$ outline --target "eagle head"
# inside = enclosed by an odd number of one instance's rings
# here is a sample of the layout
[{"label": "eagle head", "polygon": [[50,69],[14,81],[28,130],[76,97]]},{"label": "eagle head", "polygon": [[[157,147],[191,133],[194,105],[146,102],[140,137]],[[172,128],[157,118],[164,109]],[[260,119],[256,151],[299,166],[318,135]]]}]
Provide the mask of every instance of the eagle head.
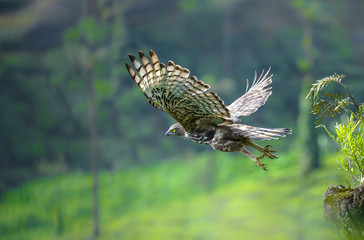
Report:
[{"label": "eagle head", "polygon": [[183,136],[185,135],[185,131],[183,127],[178,123],[174,123],[176,124],[171,125],[167,132],[166,131],[165,136],[174,135]]}]

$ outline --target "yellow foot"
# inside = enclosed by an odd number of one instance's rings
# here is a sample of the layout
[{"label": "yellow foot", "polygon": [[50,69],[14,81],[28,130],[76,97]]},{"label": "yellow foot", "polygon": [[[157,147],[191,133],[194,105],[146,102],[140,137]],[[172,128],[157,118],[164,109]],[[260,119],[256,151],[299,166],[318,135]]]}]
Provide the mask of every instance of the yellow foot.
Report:
[{"label": "yellow foot", "polygon": [[269,148],[273,146],[270,145],[266,145],[268,146],[264,147],[263,152],[265,154],[261,156],[263,159],[264,155],[268,157],[271,159],[275,159],[279,158],[274,155],[271,153],[277,152],[269,149]]}]

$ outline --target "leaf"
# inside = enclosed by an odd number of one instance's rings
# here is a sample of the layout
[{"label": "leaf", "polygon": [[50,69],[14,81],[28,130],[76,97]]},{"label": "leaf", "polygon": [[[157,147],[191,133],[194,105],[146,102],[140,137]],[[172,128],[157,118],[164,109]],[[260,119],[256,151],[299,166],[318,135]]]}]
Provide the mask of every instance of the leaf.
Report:
[{"label": "leaf", "polygon": [[64,39],[65,41],[76,42],[80,41],[80,40],[82,36],[82,34],[79,28],[75,27],[73,27],[69,29],[64,33]]},{"label": "leaf", "polygon": [[344,109],[344,110],[348,111],[346,106],[353,103],[350,100],[343,92],[339,93],[331,93],[325,92],[324,88],[329,84],[335,82],[343,86],[347,90],[346,86],[341,82],[345,75],[338,75],[336,74],[329,77],[319,80],[314,84],[312,86],[306,98],[308,99],[312,109],[310,113],[317,115],[317,121],[315,122],[316,126],[323,121],[321,120],[328,116],[332,118],[333,117],[338,114]]},{"label": "leaf", "polygon": [[305,59],[299,59],[296,63],[298,69],[302,72],[308,72],[312,67],[312,66],[309,60]]},{"label": "leaf", "polygon": [[90,44],[97,44],[103,42],[107,35],[107,29],[103,24],[99,23],[94,19],[90,17],[86,17],[82,19],[81,19],[79,23],[79,28],[84,35],[86,42]]},{"label": "leaf", "polygon": [[337,74],[330,76],[317,81],[316,83],[312,85],[311,89],[310,89],[308,94],[305,98],[309,100],[309,104],[314,104],[317,99],[318,99],[321,92],[323,91],[324,87],[333,82],[339,83],[339,84],[343,85],[341,82],[345,75],[340,75]]},{"label": "leaf", "polygon": [[316,127],[322,120],[322,119],[328,116],[333,117],[337,114],[340,114],[340,111],[344,108],[350,104],[349,98],[343,98],[342,95],[329,93],[323,93],[321,98],[315,102],[315,103],[312,107],[311,113],[317,115]]}]

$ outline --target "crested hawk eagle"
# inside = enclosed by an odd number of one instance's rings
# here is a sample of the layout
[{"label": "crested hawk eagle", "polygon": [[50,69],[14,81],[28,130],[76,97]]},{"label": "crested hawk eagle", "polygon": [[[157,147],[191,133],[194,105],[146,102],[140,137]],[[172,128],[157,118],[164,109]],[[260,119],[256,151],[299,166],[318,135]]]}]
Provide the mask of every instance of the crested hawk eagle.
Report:
[{"label": "crested hawk eagle", "polygon": [[[130,53],[129,56],[134,68],[130,64],[126,63],[126,67],[130,75],[144,94],[148,102],[154,107],[171,115],[178,122],[170,126],[165,135],[176,135],[193,142],[210,145],[213,149],[226,152],[240,152],[246,155],[264,170],[267,170],[266,165],[259,160],[266,156],[272,159],[277,158],[269,145],[262,147],[252,141],[252,139],[259,140],[267,140],[276,139],[292,132],[287,128],[263,128],[250,126],[240,123],[239,116],[247,116],[255,112],[263,105],[271,94],[272,75],[269,75],[269,69],[258,77],[256,71],[253,83],[249,89],[248,79],[246,93],[227,107],[216,93],[207,91],[211,87],[194,76],[190,76],[190,71],[176,64],[172,61],[168,61],[167,65],[161,63],[153,50],[150,50],[150,61],[141,50],[139,51],[140,61]],[[263,153],[263,155],[256,157],[245,147],[251,147]]]}]

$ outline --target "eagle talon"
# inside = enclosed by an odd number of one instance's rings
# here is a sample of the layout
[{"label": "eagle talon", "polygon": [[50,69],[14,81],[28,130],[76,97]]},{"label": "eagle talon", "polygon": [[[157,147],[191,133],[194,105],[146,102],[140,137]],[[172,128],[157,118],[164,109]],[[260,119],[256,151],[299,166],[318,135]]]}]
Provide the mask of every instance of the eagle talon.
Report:
[{"label": "eagle talon", "polygon": [[265,164],[259,161],[258,157],[255,162],[257,162],[255,163],[265,171],[269,170],[267,169]]},{"label": "eagle talon", "polygon": [[270,158],[271,159],[275,159],[279,158],[277,157],[273,154],[271,154],[277,152],[273,150],[268,149],[273,146],[269,145],[266,145],[268,146],[264,147],[263,151],[264,155]]}]

